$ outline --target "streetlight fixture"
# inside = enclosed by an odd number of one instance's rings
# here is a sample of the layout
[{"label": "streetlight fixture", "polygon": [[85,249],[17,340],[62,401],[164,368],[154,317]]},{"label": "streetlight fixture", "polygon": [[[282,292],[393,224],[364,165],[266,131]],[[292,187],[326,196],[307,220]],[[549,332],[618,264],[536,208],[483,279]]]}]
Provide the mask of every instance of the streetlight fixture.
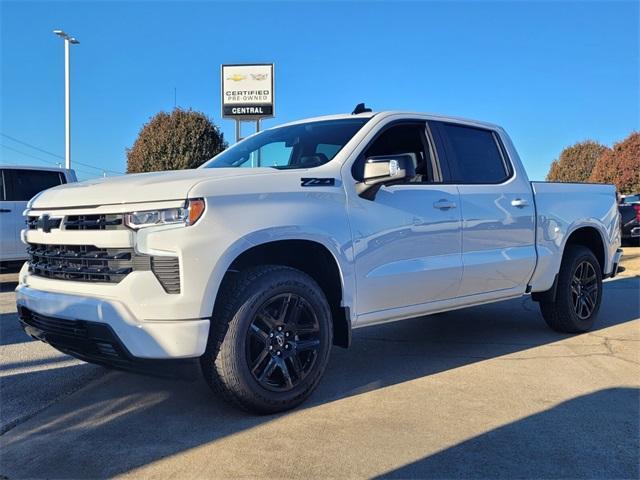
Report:
[{"label": "streetlight fixture", "polygon": [[70,123],[70,62],[69,47],[72,43],[73,45],[81,43],[74,37],[69,35],[61,30],[54,30],[53,33],[64,39],[65,51],[65,169],[71,169],[71,159],[70,142],[71,138]]}]

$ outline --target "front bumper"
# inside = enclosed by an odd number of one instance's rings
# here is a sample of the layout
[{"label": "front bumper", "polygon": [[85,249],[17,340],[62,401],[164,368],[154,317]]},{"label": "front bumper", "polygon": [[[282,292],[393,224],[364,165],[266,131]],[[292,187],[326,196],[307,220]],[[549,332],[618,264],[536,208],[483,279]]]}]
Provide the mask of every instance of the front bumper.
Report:
[{"label": "front bumper", "polygon": [[[114,299],[99,298],[38,290],[23,284],[16,289],[17,306],[27,333],[79,358],[100,363],[104,358],[92,359],[90,353],[98,351],[95,343],[102,339],[111,344],[117,353],[131,361],[182,359],[197,358],[203,354],[206,347],[209,329],[209,319],[164,320],[152,321],[140,321],[132,315],[125,305]],[[42,318],[39,324],[37,318]]]},{"label": "front bumper", "polygon": [[77,320],[67,320],[39,315],[24,307],[19,307],[19,316],[25,332],[34,338],[49,344],[60,351],[85,361],[112,368],[140,373],[166,377],[180,377],[190,379],[195,379],[197,375],[197,359],[146,359],[133,356],[114,332],[112,328],[107,324]]}]

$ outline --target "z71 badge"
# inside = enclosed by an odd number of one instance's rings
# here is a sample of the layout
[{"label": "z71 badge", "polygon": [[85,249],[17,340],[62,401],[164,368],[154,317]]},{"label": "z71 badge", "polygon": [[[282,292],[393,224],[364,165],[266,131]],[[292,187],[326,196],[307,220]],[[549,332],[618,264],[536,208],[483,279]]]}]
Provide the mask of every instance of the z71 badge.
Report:
[{"label": "z71 badge", "polygon": [[335,178],[301,178],[301,187],[328,186],[335,186]]}]

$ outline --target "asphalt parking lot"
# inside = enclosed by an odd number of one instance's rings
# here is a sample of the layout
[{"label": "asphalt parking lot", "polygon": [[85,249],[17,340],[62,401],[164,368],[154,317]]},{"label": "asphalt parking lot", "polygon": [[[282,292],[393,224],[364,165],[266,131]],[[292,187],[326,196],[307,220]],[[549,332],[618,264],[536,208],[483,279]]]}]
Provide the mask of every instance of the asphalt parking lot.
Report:
[{"label": "asphalt parking lot", "polygon": [[111,371],[65,357],[44,344],[30,340],[19,328],[14,305],[15,272],[0,274],[0,432],[0,474],[10,478],[98,478],[118,476],[136,478],[227,478],[246,477],[279,478],[375,477],[404,478],[639,478],[640,440],[640,248],[625,249],[625,272],[605,284],[604,301],[595,331],[575,336],[558,334],[546,328],[535,303],[526,298],[356,331],[351,350],[334,349],[328,371],[318,390],[303,407],[282,415],[254,416],[237,411],[213,396],[202,381],[167,380]]}]

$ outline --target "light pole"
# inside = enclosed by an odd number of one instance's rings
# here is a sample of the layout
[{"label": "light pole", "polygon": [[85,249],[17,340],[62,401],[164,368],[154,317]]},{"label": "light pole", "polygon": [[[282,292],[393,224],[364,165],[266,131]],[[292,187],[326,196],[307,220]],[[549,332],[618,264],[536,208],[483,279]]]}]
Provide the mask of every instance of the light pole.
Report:
[{"label": "light pole", "polygon": [[64,39],[65,51],[65,169],[71,169],[71,158],[70,143],[71,139],[70,122],[70,51],[69,53],[70,44],[79,44],[80,42],[74,37],[70,36],[61,30],[54,30],[53,33]]}]

